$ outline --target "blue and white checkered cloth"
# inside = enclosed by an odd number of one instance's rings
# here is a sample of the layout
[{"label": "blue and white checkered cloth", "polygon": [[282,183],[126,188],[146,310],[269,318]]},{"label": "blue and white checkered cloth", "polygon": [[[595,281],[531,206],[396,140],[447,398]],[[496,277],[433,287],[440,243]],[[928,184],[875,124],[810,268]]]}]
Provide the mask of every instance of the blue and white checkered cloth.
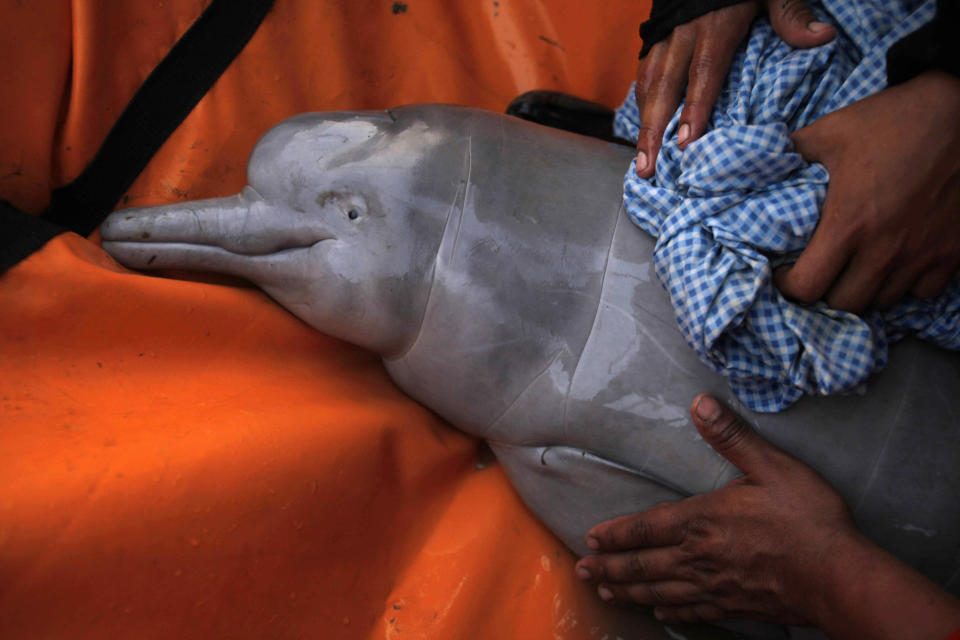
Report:
[{"label": "blue and white checkered cloth", "polygon": [[[788,134],[827,114],[886,87],[885,54],[890,45],[932,19],[936,9],[934,0],[826,0],[813,4],[821,19],[839,26],[837,38],[823,47],[797,51],[781,41],[765,18],[757,21],[746,44],[739,50],[714,111],[708,132],[681,152],[676,142],[679,108],[667,128],[654,179],[639,179],[632,164],[623,182],[626,211],[634,222],[656,238],[655,271],[669,294],[684,338],[708,365],[726,376],[740,401],[755,411],[774,412],[788,407],[804,394],[828,394],[861,390],[870,375],[886,366],[888,345],[910,333],[950,349],[960,349],[960,277],[938,299],[929,300],[909,298],[890,309],[860,316],[830,309],[822,303],[804,306],[787,301],[772,284],[772,268],[794,259],[807,244],[817,224],[829,177],[823,165],[807,163],[794,149]],[[620,137],[637,140],[640,118],[632,89],[615,118],[615,132]]]}]

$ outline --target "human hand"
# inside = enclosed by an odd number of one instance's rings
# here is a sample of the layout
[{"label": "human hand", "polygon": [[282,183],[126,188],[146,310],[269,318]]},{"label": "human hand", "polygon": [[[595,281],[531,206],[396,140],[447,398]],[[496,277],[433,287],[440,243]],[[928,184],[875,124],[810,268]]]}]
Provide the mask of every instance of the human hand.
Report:
[{"label": "human hand", "polygon": [[666,127],[680,102],[686,87],[686,97],[678,129],[678,141],[682,149],[703,134],[737,48],[747,34],[754,19],[761,10],[766,9],[774,29],[786,43],[798,48],[809,48],[827,43],[836,35],[832,26],[817,21],[804,0],[750,0],[711,12],[675,28],[668,38],[654,45],[638,65],[635,92],[642,125],[637,145],[637,175],[643,178],[652,177]]},{"label": "human hand", "polygon": [[778,272],[775,283],[786,296],[810,303],[823,297],[831,307],[856,313],[870,306],[885,307],[897,302],[908,291],[921,298],[939,295],[960,267],[960,119],[960,80],[933,70],[824,116],[791,136],[799,153],[808,160],[823,163],[830,173],[830,183],[817,227],[809,244],[792,267]]},{"label": "human hand", "polygon": [[676,502],[659,505],[639,514],[621,517],[598,525],[587,534],[587,545],[599,553],[578,561],[577,576],[599,582],[598,592],[603,599],[653,605],[657,618],[666,622],[710,621],[728,617],[745,617],[791,624],[812,623],[821,604],[812,599],[824,592],[822,583],[831,561],[847,556],[846,549],[862,543],[842,497],[810,468],[765,441],[737,415],[708,395],[696,397],[690,411],[697,428],[710,445],[745,473],[717,491]]}]

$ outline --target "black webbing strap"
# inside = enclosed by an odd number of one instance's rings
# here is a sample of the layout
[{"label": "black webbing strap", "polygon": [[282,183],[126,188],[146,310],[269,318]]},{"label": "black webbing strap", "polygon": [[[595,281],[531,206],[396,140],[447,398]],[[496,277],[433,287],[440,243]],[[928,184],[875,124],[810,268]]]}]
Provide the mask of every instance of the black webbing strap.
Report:
[{"label": "black webbing strap", "polygon": [[42,217],[86,236],[99,226],[167,138],[182,122],[239,53],[255,32],[274,0],[214,0],[146,79],[107,136],[93,160],[72,183],[54,190],[49,207]]},{"label": "black webbing strap", "polygon": [[273,0],[214,0],[145,80],[116,122],[91,162],[74,181],[53,191],[50,204],[41,219],[20,212],[5,202],[0,204],[0,273],[42,247],[49,239],[66,229],[86,236],[99,226],[168,137],[182,122],[249,41],[273,4]]},{"label": "black webbing strap", "polygon": [[5,200],[0,200],[0,274],[42,248],[49,240],[66,230],[61,227],[36,216],[24,213]]}]

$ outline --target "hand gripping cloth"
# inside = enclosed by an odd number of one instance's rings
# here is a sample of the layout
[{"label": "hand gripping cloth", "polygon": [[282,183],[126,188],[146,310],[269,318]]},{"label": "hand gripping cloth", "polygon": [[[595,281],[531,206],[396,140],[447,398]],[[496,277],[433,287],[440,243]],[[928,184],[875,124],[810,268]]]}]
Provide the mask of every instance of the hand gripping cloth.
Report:
[{"label": "hand gripping cloth", "polygon": [[[835,40],[815,49],[795,50],[781,40],[764,17],[759,19],[733,61],[728,79],[717,102],[707,134],[681,151],[676,139],[680,108],[669,123],[653,180],[639,179],[632,164],[624,180],[624,205],[631,220],[656,238],[655,270],[670,296],[682,334],[704,362],[727,377],[735,394],[753,411],[772,412],[783,410],[805,394],[831,394],[861,390],[870,375],[886,366],[888,345],[911,333],[948,349],[960,349],[960,281],[957,277],[939,298],[924,300],[909,297],[890,309],[857,315],[831,309],[821,302],[806,306],[786,300],[773,285],[772,269],[794,260],[808,243],[817,223],[830,176],[821,164],[809,164],[794,150],[789,134],[821,117],[886,87],[886,49],[933,18],[936,2],[862,1],[827,0],[813,5],[820,18],[839,27]],[[632,88],[615,118],[615,135],[636,141],[641,119]]]}]

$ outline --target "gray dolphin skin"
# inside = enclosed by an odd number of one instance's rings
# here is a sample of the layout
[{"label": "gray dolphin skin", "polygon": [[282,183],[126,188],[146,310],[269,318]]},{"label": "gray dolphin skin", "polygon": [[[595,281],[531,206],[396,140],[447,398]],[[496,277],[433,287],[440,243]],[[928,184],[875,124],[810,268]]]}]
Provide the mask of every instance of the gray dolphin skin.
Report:
[{"label": "gray dolphin skin", "polygon": [[[464,431],[486,439],[527,504],[576,554],[586,554],[583,533],[599,521],[719,487],[738,472],[704,443],[689,419],[688,404],[697,393],[708,390],[739,408],[723,379],[704,366],[683,340],[652,265],[653,240],[629,222],[621,209],[622,178],[633,153],[630,149],[489,112],[454,106],[415,105],[384,111],[304,114],[277,125],[259,141],[248,163],[249,186],[235,196],[114,212],[102,226],[103,247],[122,263],[136,269],[171,268],[224,273],[248,279],[313,328],[379,352],[397,385]],[[956,593],[960,585],[960,360],[954,355],[913,339],[893,347],[887,369],[872,379],[865,395],[806,398],[781,414],[759,415],[740,409],[764,436],[816,468],[845,496],[866,535]]]}]

